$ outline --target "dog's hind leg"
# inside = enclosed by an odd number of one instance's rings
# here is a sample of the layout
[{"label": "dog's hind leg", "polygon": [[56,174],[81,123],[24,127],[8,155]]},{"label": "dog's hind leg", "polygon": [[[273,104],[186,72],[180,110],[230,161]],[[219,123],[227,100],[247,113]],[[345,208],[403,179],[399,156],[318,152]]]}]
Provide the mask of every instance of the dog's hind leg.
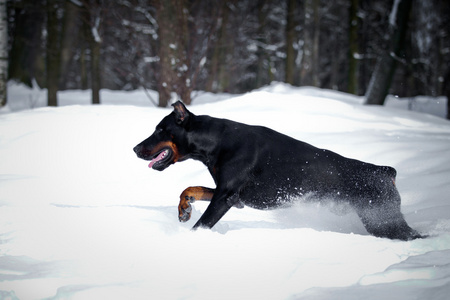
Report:
[{"label": "dog's hind leg", "polygon": [[407,240],[411,240],[424,237],[408,225],[401,211],[401,197],[395,185],[395,169],[388,167],[381,167],[378,172],[386,172],[386,174],[375,174],[371,182],[363,192],[363,197],[358,197],[358,201],[351,201],[363,223],[367,231],[371,234],[377,237],[382,237],[392,239]]},{"label": "dog's hind leg", "polygon": [[178,207],[179,217],[179,222],[186,222],[190,219],[192,210],[191,203],[198,201],[210,201],[214,194],[214,189],[198,186],[194,187],[188,187],[181,193],[180,198],[180,202]]},{"label": "dog's hind leg", "polygon": [[424,238],[420,234],[409,226],[405,220],[403,214],[402,214],[398,205],[384,205],[386,206],[373,207],[356,210],[361,219],[367,231],[371,234],[377,237],[382,237],[391,239],[408,240],[412,240],[418,238]]}]

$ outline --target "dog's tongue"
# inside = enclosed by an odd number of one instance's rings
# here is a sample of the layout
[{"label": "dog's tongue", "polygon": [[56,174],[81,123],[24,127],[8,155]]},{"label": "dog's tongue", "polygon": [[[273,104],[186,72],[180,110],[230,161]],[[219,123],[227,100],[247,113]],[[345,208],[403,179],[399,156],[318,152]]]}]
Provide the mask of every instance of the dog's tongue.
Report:
[{"label": "dog's tongue", "polygon": [[166,156],[167,152],[168,151],[162,151],[158,156],[151,160],[148,166],[149,168],[153,168],[151,167],[157,162],[161,160]]}]

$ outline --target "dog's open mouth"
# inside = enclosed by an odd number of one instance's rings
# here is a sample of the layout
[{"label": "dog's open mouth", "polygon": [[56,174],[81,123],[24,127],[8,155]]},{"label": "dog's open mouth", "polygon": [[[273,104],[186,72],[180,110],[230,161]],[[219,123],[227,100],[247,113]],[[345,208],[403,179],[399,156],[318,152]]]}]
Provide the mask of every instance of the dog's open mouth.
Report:
[{"label": "dog's open mouth", "polygon": [[172,152],[170,148],[164,148],[152,158],[148,166],[149,168],[158,169],[164,164],[168,161],[170,160]]}]

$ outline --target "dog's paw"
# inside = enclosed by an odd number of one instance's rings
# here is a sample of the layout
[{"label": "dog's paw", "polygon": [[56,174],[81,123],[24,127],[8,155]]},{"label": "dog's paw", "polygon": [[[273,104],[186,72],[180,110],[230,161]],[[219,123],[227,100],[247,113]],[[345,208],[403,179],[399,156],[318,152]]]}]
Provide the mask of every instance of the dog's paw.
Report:
[{"label": "dog's paw", "polygon": [[191,215],[192,209],[191,205],[187,202],[186,201],[187,206],[188,207],[184,208],[180,204],[178,208],[179,214],[179,221],[182,222],[186,222],[190,219]]}]

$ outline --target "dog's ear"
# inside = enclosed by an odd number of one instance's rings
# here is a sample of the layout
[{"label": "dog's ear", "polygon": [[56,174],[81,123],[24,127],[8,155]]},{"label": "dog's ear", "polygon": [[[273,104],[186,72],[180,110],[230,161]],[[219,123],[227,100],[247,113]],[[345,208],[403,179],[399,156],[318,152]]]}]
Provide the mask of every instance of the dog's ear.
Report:
[{"label": "dog's ear", "polygon": [[186,109],[185,105],[180,101],[178,101],[175,103],[171,105],[174,107],[174,111],[176,120],[176,123],[180,125],[188,119],[190,112]]}]

